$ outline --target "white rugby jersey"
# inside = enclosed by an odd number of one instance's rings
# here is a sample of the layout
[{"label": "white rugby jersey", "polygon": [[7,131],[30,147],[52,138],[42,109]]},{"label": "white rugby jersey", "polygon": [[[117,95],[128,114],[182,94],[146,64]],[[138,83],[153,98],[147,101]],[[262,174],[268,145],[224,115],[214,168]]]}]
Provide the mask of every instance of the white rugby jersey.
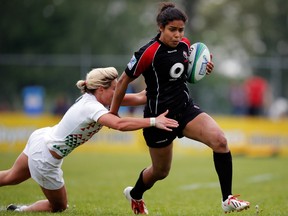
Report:
[{"label": "white rugby jersey", "polygon": [[51,128],[50,133],[45,137],[48,145],[49,149],[56,152],[59,156],[64,157],[74,150],[75,148],[89,140],[90,138],[102,128],[101,124],[97,123],[97,120],[103,115],[109,112],[107,108],[99,102],[97,100],[95,96],[91,94],[85,93],[79,98],[77,100],[69,109],[58,124]]}]

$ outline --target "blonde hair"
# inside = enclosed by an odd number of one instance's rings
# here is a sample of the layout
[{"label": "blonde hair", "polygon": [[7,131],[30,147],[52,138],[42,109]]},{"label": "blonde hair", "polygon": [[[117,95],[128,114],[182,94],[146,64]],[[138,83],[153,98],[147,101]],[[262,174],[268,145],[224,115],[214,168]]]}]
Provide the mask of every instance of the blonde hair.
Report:
[{"label": "blonde hair", "polygon": [[100,68],[92,69],[86,76],[86,80],[81,80],[77,81],[76,86],[80,89],[82,93],[88,92],[89,93],[94,93],[95,90],[102,86],[104,88],[108,88],[111,86],[111,82],[117,78],[118,77],[118,73],[116,69],[113,67],[108,67],[104,68]]}]

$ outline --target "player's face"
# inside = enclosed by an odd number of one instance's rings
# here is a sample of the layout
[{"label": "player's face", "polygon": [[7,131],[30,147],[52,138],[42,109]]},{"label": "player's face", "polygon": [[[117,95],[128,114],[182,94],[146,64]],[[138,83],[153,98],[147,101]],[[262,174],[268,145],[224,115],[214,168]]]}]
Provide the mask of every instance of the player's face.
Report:
[{"label": "player's face", "polygon": [[183,38],[184,34],[185,23],[181,20],[175,20],[170,22],[164,27],[160,27],[160,30],[161,34],[159,39],[162,42],[166,45],[170,47],[174,48],[178,45],[182,38]]},{"label": "player's face", "polygon": [[102,88],[101,91],[99,87],[99,89],[101,93],[96,96],[98,101],[104,105],[104,106],[108,106],[111,105],[112,100],[115,90],[117,84],[117,80],[116,79],[111,82],[111,86],[110,87],[105,89],[106,88]]}]

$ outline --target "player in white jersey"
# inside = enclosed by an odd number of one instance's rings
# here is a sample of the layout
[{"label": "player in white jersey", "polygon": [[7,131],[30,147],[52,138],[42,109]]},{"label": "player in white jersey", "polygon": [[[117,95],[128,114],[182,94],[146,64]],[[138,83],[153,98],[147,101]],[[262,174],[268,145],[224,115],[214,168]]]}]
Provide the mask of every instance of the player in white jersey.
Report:
[{"label": "player in white jersey", "polygon": [[[79,80],[76,84],[83,94],[69,109],[58,124],[52,127],[41,128],[33,132],[30,137],[23,152],[19,155],[11,169],[0,171],[0,186],[19,184],[31,177],[38,183],[47,199],[38,201],[30,205],[24,206],[19,206],[12,204],[7,207],[7,210],[18,211],[40,211],[57,212],[65,210],[68,206],[67,197],[61,166],[64,158],[77,147],[87,141],[104,126],[122,131],[129,131],[154,126],[160,129],[171,131],[171,128],[178,127],[178,122],[165,117],[168,111],[155,118],[137,118],[127,117],[121,118],[110,113],[108,109],[111,103],[114,92],[117,82],[118,73],[116,69],[112,67],[100,68],[94,69],[88,73],[85,80]],[[133,94],[127,94],[124,99],[122,105],[132,106],[141,105],[146,103],[145,91]]]}]

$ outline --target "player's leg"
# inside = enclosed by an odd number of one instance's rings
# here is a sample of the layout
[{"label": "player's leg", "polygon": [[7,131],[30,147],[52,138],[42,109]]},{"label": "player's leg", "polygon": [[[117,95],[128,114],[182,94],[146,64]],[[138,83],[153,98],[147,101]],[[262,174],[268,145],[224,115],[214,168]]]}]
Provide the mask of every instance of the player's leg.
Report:
[{"label": "player's leg", "polygon": [[168,146],[160,148],[149,148],[150,155],[152,163],[152,165],[146,169],[144,171],[143,179],[145,184],[152,187],[155,182],[162,179],[166,178],[169,174],[171,166],[173,154],[173,143],[172,143],[168,145]]},{"label": "player's leg", "polygon": [[152,162],[152,164],[141,172],[135,186],[131,192],[132,197],[136,199],[141,199],[143,195],[144,192],[152,187],[156,181],[161,180],[168,176],[171,166],[172,157],[173,153],[173,144],[168,145],[168,146],[160,148],[149,148],[150,155]]},{"label": "player's leg", "polygon": [[43,192],[48,200],[49,202],[49,206],[51,207],[51,211],[53,212],[57,212],[64,211],[68,206],[67,196],[66,189],[65,185],[59,189],[55,190],[49,190],[42,187],[41,187]]},{"label": "player's leg", "polygon": [[219,178],[223,199],[224,200],[228,198],[228,196],[232,194],[231,189],[232,191],[232,159],[231,154],[228,147],[226,137],[225,139],[224,134],[218,125],[209,115],[205,113],[201,113],[195,118],[187,124],[183,131],[183,135],[187,137],[201,142],[209,146],[213,150],[214,162],[215,167]]},{"label": "player's leg", "polygon": [[[47,200],[40,200],[30,205],[21,206],[13,205],[8,205],[7,210],[16,211],[39,211],[56,212],[65,210],[67,207],[67,199],[66,190],[64,185],[63,172],[61,169],[62,160],[55,159],[46,148],[44,144],[43,146],[35,146],[35,148],[31,149],[31,153],[28,158],[24,153],[20,156],[26,163],[25,167],[29,167],[29,173],[32,177],[40,186]],[[22,160],[18,160],[16,164],[20,164]],[[19,169],[16,171],[20,171]]]},{"label": "player's leg", "polygon": [[40,200],[30,205],[17,206],[12,204],[8,206],[7,210],[15,211],[36,212],[59,212],[64,211],[67,207],[67,197],[65,185],[59,189],[55,190],[50,190],[46,189],[41,186],[40,186],[43,192],[47,199],[45,200]]},{"label": "player's leg", "polygon": [[[232,193],[232,157],[224,134],[215,120],[205,113],[201,113],[187,124],[183,131],[183,135],[187,137],[201,142],[205,144],[210,147],[213,151],[214,163],[215,167],[219,180],[221,188],[222,196],[223,201],[226,201]],[[237,203],[243,206],[239,208],[242,210],[241,208],[245,209],[250,204],[245,201],[243,203],[239,202]]]},{"label": "player's leg", "polygon": [[135,214],[148,214],[148,210],[142,198],[145,191],[149,190],[154,184],[157,181],[165,178],[169,173],[171,165],[172,157],[173,143],[165,147],[159,148],[149,148],[152,164],[148,167],[146,169],[142,170],[136,183],[134,187],[129,187],[125,188],[124,193],[127,199],[130,201],[132,209]]},{"label": "player's leg", "polygon": [[28,157],[22,152],[18,157],[11,168],[7,170],[0,171],[0,186],[11,185],[19,184],[20,183],[30,178],[30,174],[28,164]]},{"label": "player's leg", "polygon": [[221,153],[225,153],[229,152],[229,148],[224,134],[214,119],[207,114],[205,113],[201,113],[192,120],[187,124],[183,131],[183,135],[187,137],[201,142],[205,144],[211,148],[214,152]]}]

